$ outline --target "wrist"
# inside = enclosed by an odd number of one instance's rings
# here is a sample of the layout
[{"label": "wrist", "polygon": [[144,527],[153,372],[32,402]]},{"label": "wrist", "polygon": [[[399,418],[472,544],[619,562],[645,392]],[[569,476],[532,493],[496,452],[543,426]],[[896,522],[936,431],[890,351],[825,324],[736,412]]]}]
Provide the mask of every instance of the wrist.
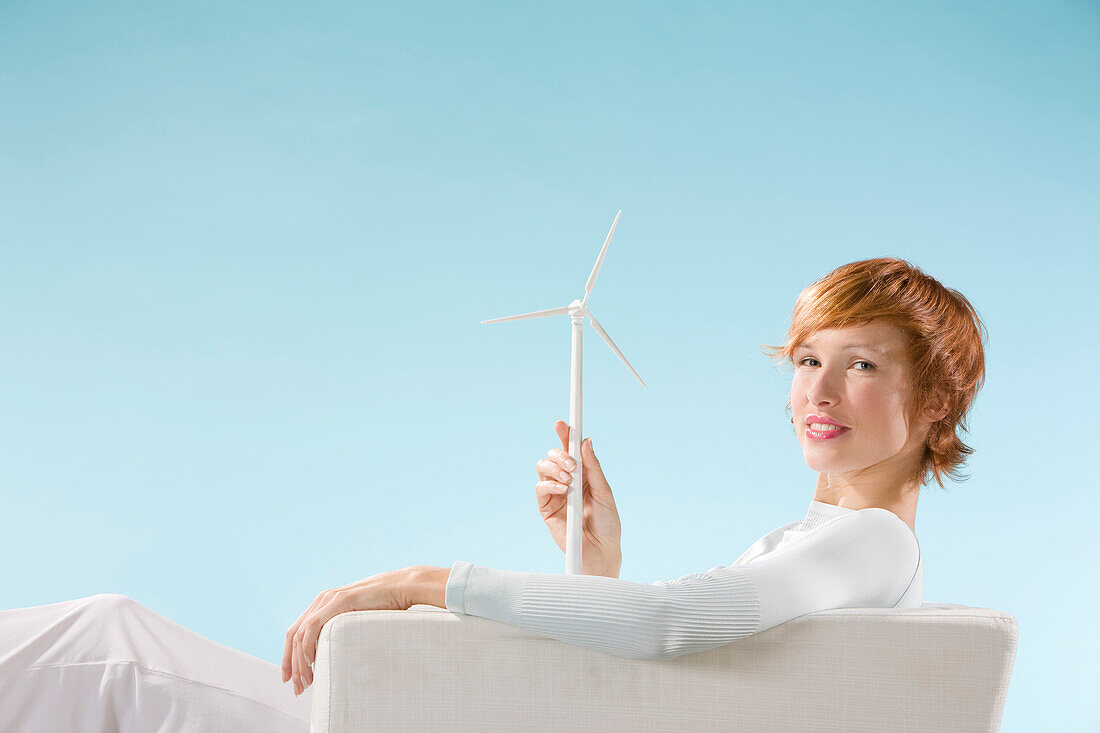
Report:
[{"label": "wrist", "polygon": [[406,609],[411,606],[419,604],[430,605],[442,608],[446,608],[445,594],[450,572],[450,568],[417,565],[409,568],[406,583]]},{"label": "wrist", "polygon": [[594,564],[590,569],[585,569],[582,574],[597,576],[601,576],[614,578],[618,579],[622,560],[621,555],[614,558],[604,559],[599,562]]}]

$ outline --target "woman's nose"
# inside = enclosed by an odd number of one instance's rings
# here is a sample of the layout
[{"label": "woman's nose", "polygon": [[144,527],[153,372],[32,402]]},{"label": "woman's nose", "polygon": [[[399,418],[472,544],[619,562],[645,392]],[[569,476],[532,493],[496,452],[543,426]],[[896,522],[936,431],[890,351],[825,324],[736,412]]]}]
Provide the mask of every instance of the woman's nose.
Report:
[{"label": "woman's nose", "polygon": [[809,387],[807,391],[807,398],[810,404],[815,405],[832,405],[836,403],[838,392],[835,382],[832,378],[822,373]]}]

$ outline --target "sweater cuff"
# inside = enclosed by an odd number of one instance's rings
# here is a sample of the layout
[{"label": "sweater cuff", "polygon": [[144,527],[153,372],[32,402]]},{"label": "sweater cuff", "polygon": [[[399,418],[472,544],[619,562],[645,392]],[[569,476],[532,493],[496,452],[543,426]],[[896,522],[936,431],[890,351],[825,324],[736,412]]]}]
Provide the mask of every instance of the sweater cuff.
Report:
[{"label": "sweater cuff", "polygon": [[454,562],[445,589],[445,606],[450,612],[466,615],[465,602],[465,594],[466,584],[474,563],[459,560]]}]

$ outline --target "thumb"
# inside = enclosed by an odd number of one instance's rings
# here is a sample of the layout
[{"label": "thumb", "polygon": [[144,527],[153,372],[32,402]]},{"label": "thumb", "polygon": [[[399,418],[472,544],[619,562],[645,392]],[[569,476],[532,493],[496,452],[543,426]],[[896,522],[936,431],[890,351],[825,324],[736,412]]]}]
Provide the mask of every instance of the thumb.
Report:
[{"label": "thumb", "polygon": [[594,453],[591,436],[582,442],[581,451],[584,470],[587,474],[590,483],[594,489],[602,493],[604,489],[609,487],[599,462]]}]

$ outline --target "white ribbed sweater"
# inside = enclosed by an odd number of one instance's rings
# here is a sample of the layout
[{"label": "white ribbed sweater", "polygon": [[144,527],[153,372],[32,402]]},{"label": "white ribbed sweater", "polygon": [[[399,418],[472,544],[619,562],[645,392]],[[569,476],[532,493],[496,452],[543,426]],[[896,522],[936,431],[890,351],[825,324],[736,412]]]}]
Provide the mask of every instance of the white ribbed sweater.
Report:
[{"label": "white ribbed sweater", "polygon": [[454,563],[446,586],[445,603],[449,611],[494,620],[573,644],[627,658],[661,660],[710,649],[754,634],[807,613],[837,608],[920,608],[923,592],[923,562],[916,536],[896,514],[880,507],[854,510],[812,500],[805,518],[779,527],[760,538],[730,566],[718,566],[673,580],[646,584],[599,576],[534,573],[492,569],[461,560]]}]

